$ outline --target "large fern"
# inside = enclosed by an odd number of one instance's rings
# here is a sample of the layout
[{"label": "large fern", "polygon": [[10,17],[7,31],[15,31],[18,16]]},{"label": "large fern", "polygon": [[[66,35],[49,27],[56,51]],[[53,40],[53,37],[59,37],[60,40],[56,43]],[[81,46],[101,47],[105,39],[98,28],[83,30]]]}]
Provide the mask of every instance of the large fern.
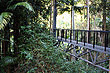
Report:
[{"label": "large fern", "polygon": [[7,25],[5,24],[8,24],[13,14],[9,12],[3,12],[0,16],[0,30],[5,26]]},{"label": "large fern", "polygon": [[23,6],[31,11],[33,11],[35,13],[33,8],[29,3],[25,2],[22,2],[18,3],[9,7],[9,8],[6,9],[9,10],[9,9],[12,10],[16,9],[17,6]]},{"label": "large fern", "polygon": [[[2,12],[0,16],[0,30],[4,28],[3,27],[7,25],[11,18],[13,14],[14,13],[7,12]],[[29,3],[25,2],[20,2],[18,3],[8,7],[6,10],[7,11],[8,10],[12,10],[12,12],[16,9],[17,6],[23,6],[29,10],[30,11],[34,12],[35,13],[33,8]]]}]

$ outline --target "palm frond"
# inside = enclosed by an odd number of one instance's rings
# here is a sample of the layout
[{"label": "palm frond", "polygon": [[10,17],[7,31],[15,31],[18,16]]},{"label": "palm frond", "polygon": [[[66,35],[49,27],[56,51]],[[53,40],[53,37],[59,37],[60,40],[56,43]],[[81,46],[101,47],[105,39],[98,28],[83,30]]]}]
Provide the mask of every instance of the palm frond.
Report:
[{"label": "palm frond", "polygon": [[13,14],[9,12],[3,12],[0,16],[0,30],[5,26],[7,25],[5,24],[8,24]]},{"label": "palm frond", "polygon": [[30,10],[31,11],[33,11],[35,13],[33,8],[29,3],[25,2],[22,2],[18,3],[14,5],[9,7],[8,9],[11,10],[9,9],[13,10],[16,9],[17,6],[23,6]]}]

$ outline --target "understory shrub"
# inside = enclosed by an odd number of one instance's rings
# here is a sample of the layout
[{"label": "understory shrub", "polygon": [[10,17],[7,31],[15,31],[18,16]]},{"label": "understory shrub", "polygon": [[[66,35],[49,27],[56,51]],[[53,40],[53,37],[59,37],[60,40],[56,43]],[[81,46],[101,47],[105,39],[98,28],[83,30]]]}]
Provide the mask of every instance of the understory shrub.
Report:
[{"label": "understory shrub", "polygon": [[20,53],[19,51],[18,60],[18,67],[12,72],[23,73],[40,73],[38,72],[47,73],[51,73],[49,72],[54,73],[54,72],[63,73],[85,73],[89,70],[86,70],[86,66],[83,66],[85,65],[80,63],[84,61],[68,61],[68,59],[66,59],[66,54],[62,51],[57,48],[58,47],[52,46],[55,44],[52,42],[56,40],[49,34],[49,33],[48,29],[47,29],[41,25],[36,23],[33,24],[31,24],[27,26],[21,26],[19,42],[21,44],[18,46]]},{"label": "understory shrub", "polygon": [[49,34],[49,30],[44,27],[42,27],[42,25],[35,23],[36,24],[31,24],[27,26],[21,26],[19,42],[20,43],[19,48],[19,52],[20,50],[18,57],[19,55],[19,60],[18,64],[19,63],[17,68],[16,68],[14,72],[26,72],[28,73],[33,72],[37,73],[38,72],[80,72],[82,71],[80,67],[81,67],[80,64],[77,63],[73,61],[71,62],[69,61],[65,58],[66,54],[62,51],[61,51],[57,48],[53,46],[55,44],[52,42],[56,40],[50,35]]}]

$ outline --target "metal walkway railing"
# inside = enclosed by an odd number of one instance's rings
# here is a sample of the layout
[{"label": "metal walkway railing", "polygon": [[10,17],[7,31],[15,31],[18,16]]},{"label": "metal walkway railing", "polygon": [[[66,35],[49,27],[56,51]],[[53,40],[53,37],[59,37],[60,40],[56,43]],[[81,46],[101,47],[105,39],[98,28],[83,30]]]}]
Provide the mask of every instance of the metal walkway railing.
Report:
[{"label": "metal walkway railing", "polygon": [[108,62],[110,57],[110,31],[106,31],[90,30],[79,30],[63,29],[54,29],[53,32],[54,37],[56,37],[57,43],[55,43],[55,47],[56,46],[70,55],[70,57],[73,56],[75,58],[83,60],[88,63],[100,68],[106,71],[109,71],[108,66],[109,66],[108,64],[105,68],[104,63],[109,64]]},{"label": "metal walkway railing", "polygon": [[[55,35],[57,39],[61,41],[61,40],[69,43],[80,44],[83,46],[91,46],[89,47],[96,50],[97,51],[101,50],[105,52],[109,52],[108,54],[110,54],[110,35],[110,31],[105,31],[91,30],[78,30],[64,29],[54,29],[54,37]],[[94,48],[99,48],[97,49]]]}]

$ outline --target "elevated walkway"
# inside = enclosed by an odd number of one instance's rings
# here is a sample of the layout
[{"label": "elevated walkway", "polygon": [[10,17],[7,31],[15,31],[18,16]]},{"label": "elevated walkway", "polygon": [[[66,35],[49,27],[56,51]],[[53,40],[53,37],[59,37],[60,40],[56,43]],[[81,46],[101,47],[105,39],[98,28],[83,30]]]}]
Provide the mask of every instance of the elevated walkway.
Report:
[{"label": "elevated walkway", "polygon": [[64,52],[70,55],[70,57],[72,57],[83,60],[88,63],[100,68],[106,71],[109,71],[108,66],[110,65],[107,65],[107,67],[103,65],[106,63],[107,64],[110,58],[110,31],[106,31],[90,30],[79,30],[63,29],[54,29],[53,32],[54,37],[56,38],[56,42],[54,46],[57,46],[61,50],[66,51]]}]

